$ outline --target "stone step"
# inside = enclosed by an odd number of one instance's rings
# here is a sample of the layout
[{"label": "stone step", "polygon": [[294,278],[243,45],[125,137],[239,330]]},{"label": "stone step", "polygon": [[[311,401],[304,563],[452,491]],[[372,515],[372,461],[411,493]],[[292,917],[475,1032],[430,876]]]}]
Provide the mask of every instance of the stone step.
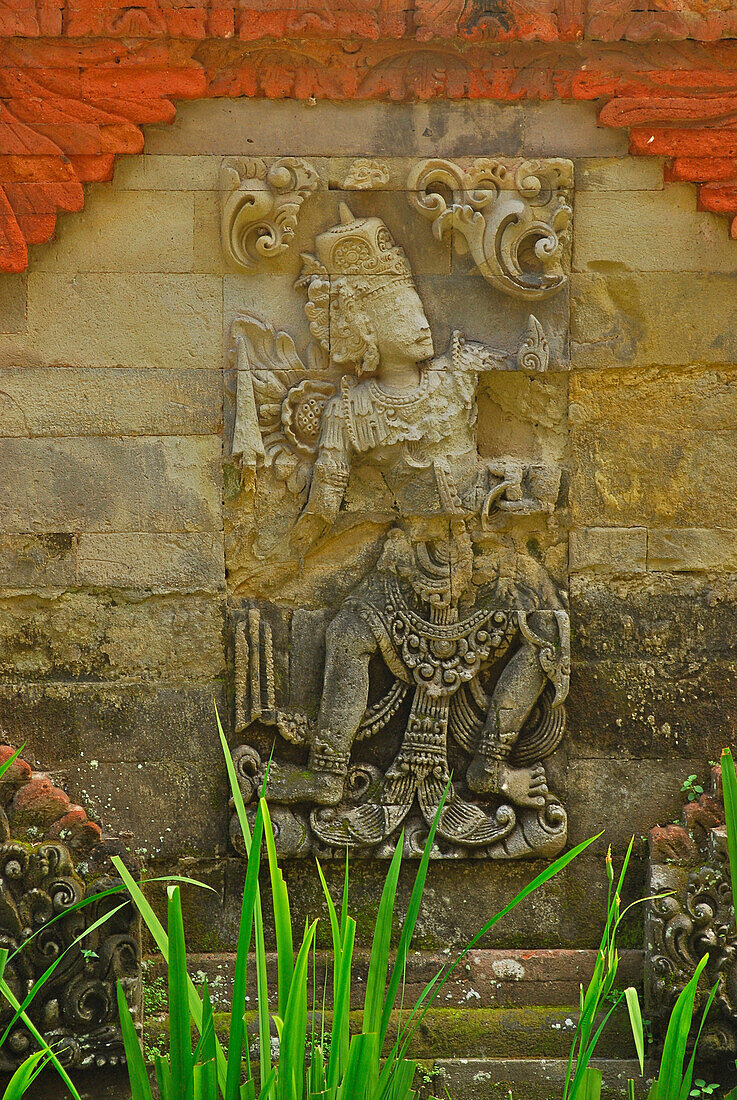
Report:
[{"label": "stone step", "polygon": [[[577,1011],[569,1006],[517,1006],[502,1008],[434,1008],[429,1010],[419,1026],[409,1049],[409,1056],[418,1059],[504,1058],[509,1059],[527,1059],[533,1051],[538,1058],[567,1058],[577,1023]],[[607,1023],[596,1052],[605,1057],[631,1057],[635,1052],[625,1008]],[[148,1017],[144,1025],[144,1036],[147,1047],[165,1052],[168,1039],[166,1015],[157,1018]],[[401,1014],[395,1011],[390,1020],[388,1035],[390,1042],[407,1022],[408,1013]],[[230,1026],[230,1013],[217,1013],[215,1018],[217,1034],[225,1042]],[[257,1021],[255,1012],[249,1012],[247,1018],[252,1054],[257,1052]],[[361,1027],[361,1012],[352,1012],[351,1029],[357,1033]],[[326,1012],[326,1027],[330,1028],[330,1013]]]},{"label": "stone step", "polygon": [[[474,949],[463,961],[442,990],[437,1002],[438,1006],[460,1008],[499,1008],[517,1006],[578,1005],[580,985],[589,983],[597,953],[592,950],[516,950]],[[230,1008],[235,960],[235,954],[193,954],[189,956],[190,975],[199,982],[207,978],[215,1010],[225,1011]],[[404,1004],[412,1004],[441,967],[452,957],[444,952],[414,951],[408,959],[404,997]],[[623,988],[628,985],[642,986],[643,951],[621,950],[618,985]],[[362,1006],[370,952],[361,949],[354,954],[352,1008],[358,1009]],[[150,992],[165,988],[165,967],[159,956],[147,959],[145,981]],[[328,969],[327,992],[331,991],[330,955],[319,951],[316,957],[318,990],[322,999],[326,965]],[[275,997],[276,983],[276,954],[268,953],[269,989]],[[248,994],[251,1004],[255,1003],[254,969],[251,965]]]},{"label": "stone step", "polygon": [[[509,1100],[510,1096],[515,1100],[561,1100],[567,1065],[567,1059],[532,1060],[528,1059],[479,1059],[437,1060],[430,1078],[435,1093],[440,1097],[443,1085],[454,1100]],[[596,1059],[590,1064],[603,1073],[602,1100],[626,1100],[628,1078],[635,1081],[635,1094],[638,1100],[645,1100],[652,1079],[640,1076],[639,1065],[636,1060]]]}]

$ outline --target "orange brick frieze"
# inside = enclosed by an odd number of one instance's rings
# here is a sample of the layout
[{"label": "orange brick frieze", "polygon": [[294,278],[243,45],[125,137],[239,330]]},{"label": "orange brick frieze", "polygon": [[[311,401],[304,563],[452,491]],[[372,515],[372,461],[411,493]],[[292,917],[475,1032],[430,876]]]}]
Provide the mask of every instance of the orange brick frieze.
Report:
[{"label": "orange brick frieze", "polygon": [[628,129],[632,153],[668,157],[668,178],[699,183],[701,207],[730,216],[737,237],[737,0],[455,0],[135,0],[0,0],[0,270],[20,272],[28,265],[28,246],[52,237],[57,213],[83,207],[85,182],[111,179],[115,156],[143,149],[143,124],[173,120],[176,101],[214,96],[352,100],[415,100],[481,98],[503,101],[552,99],[596,101],[602,124]]}]

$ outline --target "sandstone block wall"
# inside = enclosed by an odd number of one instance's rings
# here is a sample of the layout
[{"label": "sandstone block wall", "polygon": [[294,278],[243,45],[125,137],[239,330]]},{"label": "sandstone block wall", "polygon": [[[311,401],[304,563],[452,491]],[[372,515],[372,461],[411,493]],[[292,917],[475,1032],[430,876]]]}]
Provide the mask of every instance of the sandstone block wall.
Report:
[{"label": "sandstone block wall", "polygon": [[[14,743],[28,742],[25,754],[62,773],[69,794],[112,829],[126,833],[150,865],[169,866],[193,856],[234,907],[240,868],[227,847],[227,784],[214,724],[213,699],[228,718],[232,702],[224,624],[228,594],[223,537],[222,400],[227,330],[236,312],[253,306],[253,283],[229,268],[220,249],[217,187],[224,155],[399,156],[525,155],[571,157],[576,170],[569,310],[571,372],[558,381],[556,401],[536,405],[522,379],[510,379],[483,408],[478,434],[487,451],[523,430],[515,419],[520,400],[535,430],[553,436],[569,476],[565,528],[548,561],[571,595],[573,671],[566,746],[555,759],[556,788],[566,798],[572,842],[605,830],[592,855],[504,928],[499,943],[590,946],[598,939],[595,898],[602,890],[601,854],[678,815],[684,776],[705,773],[723,743],[734,739],[737,689],[733,624],[737,600],[737,467],[734,459],[737,428],[737,247],[724,220],[697,211],[695,187],[663,183],[662,163],[628,157],[624,135],[597,127],[593,105],[308,104],[229,100],[183,104],[173,126],[148,126],[146,152],[119,163],[113,183],[90,187],[85,212],[61,216],[55,241],[35,249],[27,275],[0,277],[0,724]],[[488,911],[531,875],[525,865],[444,865],[433,870],[431,907],[421,931],[428,946],[464,938]],[[291,258],[268,279],[288,325],[303,307],[292,291]],[[193,948],[227,946],[237,910],[226,907],[226,918],[194,935]],[[312,903],[312,868],[290,870],[305,907]],[[366,867],[359,887],[369,914],[381,869]],[[421,259],[425,278],[447,274],[441,248]]]}]

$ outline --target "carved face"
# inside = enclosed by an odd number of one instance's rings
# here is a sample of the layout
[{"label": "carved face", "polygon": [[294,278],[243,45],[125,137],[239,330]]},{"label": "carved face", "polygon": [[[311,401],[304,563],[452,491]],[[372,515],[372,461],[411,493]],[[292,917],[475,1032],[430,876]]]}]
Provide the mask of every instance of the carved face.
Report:
[{"label": "carved face", "polygon": [[434,348],[430,328],[422,303],[416,290],[410,285],[399,285],[365,299],[364,307],[369,315],[379,353],[381,366],[385,367],[398,360],[404,361],[421,362],[433,356]]}]

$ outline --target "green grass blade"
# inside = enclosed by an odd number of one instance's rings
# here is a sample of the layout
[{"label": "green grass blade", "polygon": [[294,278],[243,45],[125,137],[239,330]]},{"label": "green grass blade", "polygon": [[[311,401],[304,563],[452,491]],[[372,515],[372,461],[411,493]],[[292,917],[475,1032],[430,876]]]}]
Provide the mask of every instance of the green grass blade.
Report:
[{"label": "green grass blade", "polygon": [[262,809],[258,806],[251,847],[249,852],[242,901],[231,1006],[231,1022],[229,1035],[225,1100],[238,1100],[240,1088],[241,1060],[244,1043],[244,1013],[247,984],[247,968],[255,906],[259,893],[259,876],[263,826]]},{"label": "green grass blade", "polygon": [[355,937],[356,921],[349,917],[346,920],[345,936],[333,1010],[333,1022],[327,1079],[328,1087],[336,1088],[347,1065],[350,1040],[350,1019],[351,971]]},{"label": "green grass blade", "polygon": [[588,1067],[584,1072],[580,1088],[577,1095],[579,1100],[600,1100],[602,1088],[602,1071]]},{"label": "green grass blade", "polygon": [[710,957],[706,954],[700,961],[691,979],[681,992],[673,1008],[666,1033],[655,1092],[656,1100],[675,1100],[679,1097],[683,1076],[683,1067],[692,1020],[695,998],[699,979]]},{"label": "green grass blade", "polygon": [[294,964],[294,953],[291,923],[291,915],[287,887],[277,861],[274,834],[266,801],[263,797],[260,801],[264,819],[264,831],[272,891],[277,953],[278,995],[278,1013],[284,1019],[291,983]]},{"label": "green grass blade", "polygon": [[434,816],[417,870],[398,946],[396,958],[391,973],[383,1005],[379,1029],[379,1043],[380,1051],[383,1046],[391,1014],[402,977],[405,971],[406,962],[420,909],[425,887],[431,853],[438,823],[450,789],[450,780],[444,791]]},{"label": "green grass blade", "polygon": [[217,1069],[215,1060],[195,1064],[193,1068],[193,1100],[217,1100]]},{"label": "green grass blade", "polygon": [[340,1100],[366,1100],[371,1077],[372,1067],[376,1065],[379,1057],[378,1042],[378,1034],[363,1032],[362,1034],[353,1036],[350,1046],[348,1061],[345,1074],[337,1095]]},{"label": "green grass blade", "polygon": [[171,1076],[170,1067],[168,1059],[156,1053],[154,1057],[157,1086],[161,1094],[161,1100],[174,1100],[171,1087]]},{"label": "green grass blade", "polygon": [[137,1033],[131,1017],[130,1010],[120,981],[117,981],[117,1004],[132,1096],[132,1100],[152,1100],[152,1094],[143,1054]]},{"label": "green grass blade", "polygon": [[[271,1060],[268,988],[265,941],[260,893],[257,892],[254,910],[254,943],[256,959],[257,1001],[259,1028],[259,1055],[261,1082],[267,1081],[271,1075]],[[247,856],[250,856],[252,840],[242,794],[216,704],[215,707],[216,719],[232,796],[243,837]],[[220,1077],[220,1059],[218,1062],[219,1078],[223,1084],[227,1070],[223,1068],[223,1078]]]},{"label": "green grass blade", "polygon": [[[48,1053],[42,1050],[28,1057],[16,1070],[7,1085],[3,1095],[3,1100],[21,1100],[26,1094],[38,1074],[48,1062]],[[137,1100],[134,1096],[131,1100]]]},{"label": "green grass blade", "polygon": [[703,1028],[708,1014],[716,996],[719,985],[718,981],[712,988],[710,992],[705,1005],[697,1034],[695,1040],[692,1054],[681,1087],[680,1100],[686,1100],[690,1093],[693,1077],[694,1069],[698,1046]]},{"label": "green grass blade", "polygon": [[[79,1094],[65,1069],[52,1049],[27,1014],[23,1011],[17,1014],[28,1030],[39,1045],[48,1056],[49,1061],[54,1067],[56,1071],[70,1092],[74,1100],[81,1100]],[[20,1005],[4,978],[0,978],[0,993],[14,1010],[18,1010]]]},{"label": "green grass blade", "polygon": [[[170,1059],[173,1092],[183,1100],[192,1100],[193,1090],[192,1055],[185,938],[179,886],[169,886],[168,891],[168,925],[169,947],[168,976]],[[204,1032],[204,1017],[199,1031]]]},{"label": "green grass blade", "polygon": [[304,1089],[304,1069],[307,1032],[307,979],[309,956],[317,925],[316,920],[307,929],[295,962],[289,994],[285,1010],[283,1031],[281,1038],[279,1064],[279,1078],[286,1072],[285,1082],[291,1082],[290,1091],[283,1093],[284,1100],[302,1100]]},{"label": "green grass blade", "polygon": [[216,1059],[216,1053],[214,1019],[208,984],[206,980],[203,984],[202,998],[203,1010],[203,1025],[202,1032],[194,1053],[193,1062],[203,1064]]},{"label": "green grass blade", "polygon": [[645,1040],[644,1029],[639,1000],[636,989],[629,986],[624,992],[630,1023],[641,1075],[644,1075]]},{"label": "green grass blade", "polygon": [[[141,915],[153,939],[167,964],[169,960],[169,939],[161,923],[133,877],[119,856],[113,855],[111,860],[118,874],[123,881],[133,901]],[[202,1004],[198,991],[187,974],[188,1000],[190,1013],[199,1032],[202,1032]],[[219,1089],[224,1090],[226,1077],[226,1061],[220,1042],[216,1039]]]},{"label": "green grass blade", "polygon": [[384,997],[387,981],[390,945],[397,885],[400,871],[404,841],[404,832],[402,829],[393,855],[383,888],[379,906],[371,949],[365,996],[362,1031],[366,1033],[378,1035],[382,1020]]},{"label": "green grass blade", "polygon": [[721,755],[722,784],[723,788],[729,859],[733,900],[733,911],[737,920],[737,778],[733,756],[730,748],[725,748]]}]

